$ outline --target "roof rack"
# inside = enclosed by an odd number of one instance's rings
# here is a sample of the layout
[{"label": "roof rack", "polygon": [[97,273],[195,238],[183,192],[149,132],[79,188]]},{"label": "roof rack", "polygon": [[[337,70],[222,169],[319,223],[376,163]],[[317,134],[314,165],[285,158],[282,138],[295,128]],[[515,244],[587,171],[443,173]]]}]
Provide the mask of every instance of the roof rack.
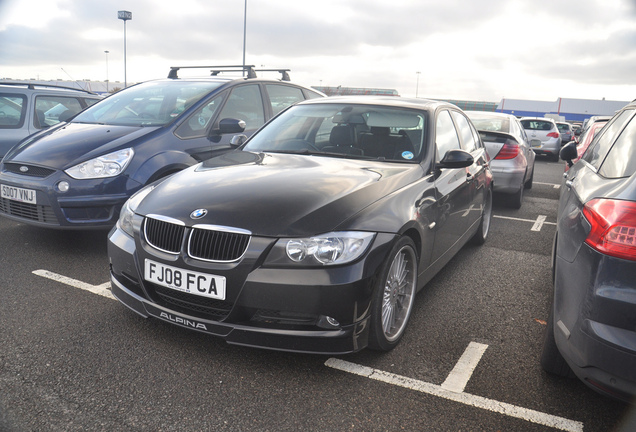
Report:
[{"label": "roof rack", "polygon": [[277,72],[281,73],[281,79],[284,81],[291,81],[288,73],[291,69],[257,69],[254,71],[259,72]]},{"label": "roof rack", "polygon": [[96,95],[96,93],[85,89],[73,87],[56,85],[52,84],[47,84],[24,82],[10,82],[0,81],[0,85],[19,86],[25,86],[29,89],[33,90],[36,86],[38,87],[42,87],[58,89],[72,90],[87,93],[92,95]]},{"label": "roof rack", "polygon": [[178,71],[181,69],[189,69],[198,68],[211,69],[210,72],[212,76],[216,76],[220,73],[225,72],[247,72],[247,78],[257,78],[256,72],[270,72],[272,71],[281,73],[283,81],[291,81],[288,73],[291,69],[255,69],[254,65],[228,65],[223,66],[172,66],[168,75],[169,79],[178,79]]}]

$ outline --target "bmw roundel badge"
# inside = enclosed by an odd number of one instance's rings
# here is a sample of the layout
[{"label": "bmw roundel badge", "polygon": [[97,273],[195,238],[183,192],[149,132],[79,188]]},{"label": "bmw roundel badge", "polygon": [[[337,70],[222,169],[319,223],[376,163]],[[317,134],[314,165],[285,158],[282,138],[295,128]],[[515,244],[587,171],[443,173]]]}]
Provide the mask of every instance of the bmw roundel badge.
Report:
[{"label": "bmw roundel badge", "polygon": [[190,215],[191,218],[194,219],[199,219],[205,216],[208,212],[206,209],[196,209],[198,210],[194,210]]}]

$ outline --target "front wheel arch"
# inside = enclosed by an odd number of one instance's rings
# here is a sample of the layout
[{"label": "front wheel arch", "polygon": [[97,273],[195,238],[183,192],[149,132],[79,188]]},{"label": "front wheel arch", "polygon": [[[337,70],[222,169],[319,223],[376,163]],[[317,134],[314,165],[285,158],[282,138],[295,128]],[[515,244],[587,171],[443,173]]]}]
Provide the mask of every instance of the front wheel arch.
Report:
[{"label": "front wheel arch", "polygon": [[371,314],[368,346],[372,349],[382,351],[388,351],[394,348],[400,341],[407,327],[413,307],[417,288],[418,264],[418,255],[413,240],[407,236],[402,236],[394,244],[382,265],[377,278],[373,284],[373,297],[371,305]]}]

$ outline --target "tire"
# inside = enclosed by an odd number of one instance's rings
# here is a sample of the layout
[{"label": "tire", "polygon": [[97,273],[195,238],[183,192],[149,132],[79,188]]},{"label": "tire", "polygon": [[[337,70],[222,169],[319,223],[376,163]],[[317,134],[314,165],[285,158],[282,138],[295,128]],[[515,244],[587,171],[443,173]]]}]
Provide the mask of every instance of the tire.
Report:
[{"label": "tire", "polygon": [[522,184],[519,189],[516,193],[512,194],[508,197],[508,205],[512,208],[516,209],[520,209],[522,205],[523,201],[524,189],[525,189],[523,184]]},{"label": "tire", "polygon": [[470,241],[474,244],[480,245],[484,244],[486,240],[488,235],[492,217],[492,199],[493,195],[492,190],[489,189],[484,203],[484,207],[481,220],[477,231]]},{"label": "tire", "polygon": [[533,163],[532,170],[530,177],[525,183],[524,185],[525,189],[531,189],[533,185],[534,169],[534,165]]},{"label": "tire", "polygon": [[408,323],[413,306],[417,287],[418,263],[417,255],[413,241],[407,237],[401,237],[393,247],[382,267],[377,280],[374,284],[368,346],[372,349],[382,351],[389,351],[395,347],[401,339]]},{"label": "tire", "polygon": [[542,351],[540,361],[542,368],[547,372],[558,376],[571,378],[575,376],[571,369],[559,351],[555,340],[554,333],[553,312],[552,307],[548,318]]}]

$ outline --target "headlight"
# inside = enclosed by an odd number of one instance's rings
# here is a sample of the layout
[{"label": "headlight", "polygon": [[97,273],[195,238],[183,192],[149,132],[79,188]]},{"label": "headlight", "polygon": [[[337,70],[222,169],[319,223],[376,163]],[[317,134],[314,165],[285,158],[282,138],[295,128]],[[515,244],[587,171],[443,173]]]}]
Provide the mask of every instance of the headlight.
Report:
[{"label": "headlight", "polygon": [[143,199],[156,187],[154,186],[149,186],[142,189],[130,197],[125,203],[122,208],[118,222],[118,227],[132,237],[134,236],[133,223],[133,219],[136,209]]},{"label": "headlight", "polygon": [[366,252],[374,237],[375,233],[350,231],[352,232],[333,232],[307,238],[279,239],[268,257],[266,265],[292,265],[313,266],[336,265],[345,264],[356,260]]},{"label": "headlight", "polygon": [[128,148],[104,155],[79,164],[64,171],[74,179],[89,179],[113,177],[121,174],[129,163],[135,153],[132,148]]}]

